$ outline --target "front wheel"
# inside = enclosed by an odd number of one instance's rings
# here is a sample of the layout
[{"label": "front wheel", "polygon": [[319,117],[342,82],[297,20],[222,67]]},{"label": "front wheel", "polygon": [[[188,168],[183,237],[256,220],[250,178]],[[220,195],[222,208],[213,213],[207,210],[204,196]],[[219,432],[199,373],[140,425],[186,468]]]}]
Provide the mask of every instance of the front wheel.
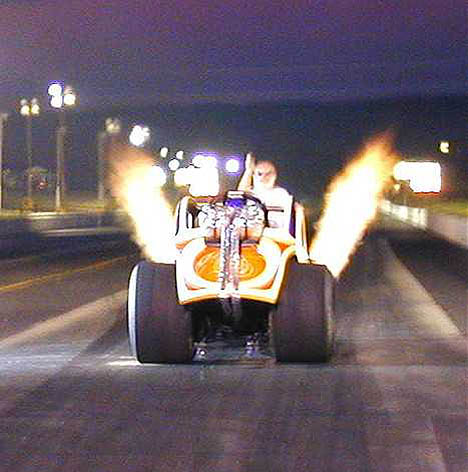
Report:
[{"label": "front wheel", "polygon": [[128,330],[130,346],[133,355],[142,363],[189,363],[193,355],[192,330],[192,321],[190,312],[179,304],[176,291],[175,270],[175,265],[157,264],[146,261],[142,261],[135,266],[130,277],[128,299]]},{"label": "front wheel", "polygon": [[325,266],[309,264],[300,264],[293,258],[288,264],[282,292],[277,308],[272,314],[272,326],[274,346],[277,360],[284,362],[326,362],[332,353],[333,337],[334,279]]}]

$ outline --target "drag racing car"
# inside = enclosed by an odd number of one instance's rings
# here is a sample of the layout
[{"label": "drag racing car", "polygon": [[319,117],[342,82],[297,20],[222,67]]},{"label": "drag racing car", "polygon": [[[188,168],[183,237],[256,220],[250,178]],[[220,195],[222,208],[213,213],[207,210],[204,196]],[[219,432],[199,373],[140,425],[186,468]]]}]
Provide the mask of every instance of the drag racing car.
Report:
[{"label": "drag racing car", "polygon": [[175,213],[176,229],[175,233],[176,255],[175,264],[161,264],[143,260],[135,266],[130,276],[128,302],[128,330],[131,351],[140,363],[190,363],[198,346],[223,336],[238,337],[259,340],[269,345],[278,362],[324,362],[331,356],[333,341],[334,279],[325,266],[312,263],[308,258],[306,224],[303,209],[294,203],[293,196],[280,207],[267,207],[252,194],[240,191],[229,191],[222,196],[209,198],[185,196],[180,200]]}]

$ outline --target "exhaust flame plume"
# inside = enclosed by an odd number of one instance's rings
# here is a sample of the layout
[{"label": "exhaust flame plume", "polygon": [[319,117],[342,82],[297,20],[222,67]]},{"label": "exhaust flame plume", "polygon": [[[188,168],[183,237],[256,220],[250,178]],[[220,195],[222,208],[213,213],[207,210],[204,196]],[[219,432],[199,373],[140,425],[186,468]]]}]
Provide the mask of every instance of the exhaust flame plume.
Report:
[{"label": "exhaust flame plume", "polygon": [[167,263],[174,263],[175,254],[173,212],[169,204],[165,198],[159,182],[155,179],[153,158],[144,152],[124,145],[117,145],[112,148],[109,157],[111,171],[110,180],[111,190],[119,205],[127,212],[131,219],[134,227],[134,240],[142,249],[144,256],[154,262]]},{"label": "exhaust flame plume", "polygon": [[339,277],[363,236],[365,231],[376,215],[379,202],[382,198],[383,192],[390,181],[393,169],[398,159],[392,148],[392,139],[388,133],[375,138],[368,143],[332,181],[327,190],[324,207],[322,215],[317,224],[317,231],[310,247],[310,257],[313,262],[326,265],[335,278]]}]

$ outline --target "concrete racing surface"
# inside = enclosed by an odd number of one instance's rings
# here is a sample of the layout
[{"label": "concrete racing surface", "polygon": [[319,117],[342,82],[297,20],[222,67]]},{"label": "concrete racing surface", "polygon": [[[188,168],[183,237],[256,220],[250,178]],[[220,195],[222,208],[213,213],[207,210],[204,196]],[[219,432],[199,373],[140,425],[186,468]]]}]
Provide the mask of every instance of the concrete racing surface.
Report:
[{"label": "concrete racing surface", "polygon": [[207,360],[184,366],[138,365],[129,355],[125,319],[126,285],[130,269],[139,258],[130,245],[120,244],[99,251],[94,248],[77,256],[65,251],[40,257],[23,257],[19,262],[0,260],[0,269],[9,276],[0,283],[0,471],[26,472],[47,471],[247,471],[351,471],[466,472],[467,468],[467,345],[466,341],[467,275],[452,270],[450,247],[444,245],[445,257],[432,259],[425,251],[439,243],[419,240],[417,234],[382,230],[370,235],[337,285],[337,351],[330,365],[277,364],[270,355],[246,356],[242,345],[228,351],[218,346],[210,349]]}]

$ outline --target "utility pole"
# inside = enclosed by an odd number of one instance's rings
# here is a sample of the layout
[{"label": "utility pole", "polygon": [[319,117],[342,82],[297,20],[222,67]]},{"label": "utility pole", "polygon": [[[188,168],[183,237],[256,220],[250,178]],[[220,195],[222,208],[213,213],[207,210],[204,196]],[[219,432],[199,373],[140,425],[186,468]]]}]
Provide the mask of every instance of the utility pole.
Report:
[{"label": "utility pole", "polygon": [[28,165],[27,174],[27,190],[28,206],[32,201],[32,177],[31,173],[32,167],[32,156],[33,152],[32,147],[32,116],[30,115],[26,117],[26,134],[27,156]]},{"label": "utility pole", "polygon": [[65,175],[64,168],[64,144],[66,131],[64,111],[59,109],[59,125],[56,131],[56,153],[57,157],[56,170],[56,190],[55,195],[56,199],[55,206],[55,211],[59,212],[63,210],[63,201],[65,181],[64,180]]},{"label": "utility pole", "polygon": [[56,132],[56,152],[57,156],[56,171],[55,209],[56,213],[63,210],[63,202],[65,191],[65,138],[67,131],[65,120],[65,107],[73,107],[76,103],[76,95],[72,87],[68,86],[62,87],[61,83],[55,82],[50,85],[47,92],[50,96],[50,105],[58,110],[58,115],[59,123]]},{"label": "utility pole", "polygon": [[20,102],[20,114],[25,117],[26,123],[26,139],[27,161],[28,162],[27,169],[27,196],[28,206],[33,207],[32,194],[32,176],[31,172],[33,164],[32,129],[32,117],[40,114],[40,106],[37,98],[33,98],[29,100],[23,98]]},{"label": "utility pole", "polygon": [[8,115],[9,114],[0,112],[0,210],[4,209],[3,208],[3,135],[4,123],[5,123],[8,116]]},{"label": "utility pole", "polygon": [[104,131],[99,131],[97,137],[98,164],[98,201],[103,205],[105,198],[105,161],[106,145],[107,133]]},{"label": "utility pole", "polygon": [[108,154],[109,150],[115,142],[121,131],[122,125],[119,118],[107,118],[105,121],[105,130],[98,132],[97,140],[98,158],[98,201],[103,204],[108,196],[108,191],[106,181],[109,176],[109,169]]}]

